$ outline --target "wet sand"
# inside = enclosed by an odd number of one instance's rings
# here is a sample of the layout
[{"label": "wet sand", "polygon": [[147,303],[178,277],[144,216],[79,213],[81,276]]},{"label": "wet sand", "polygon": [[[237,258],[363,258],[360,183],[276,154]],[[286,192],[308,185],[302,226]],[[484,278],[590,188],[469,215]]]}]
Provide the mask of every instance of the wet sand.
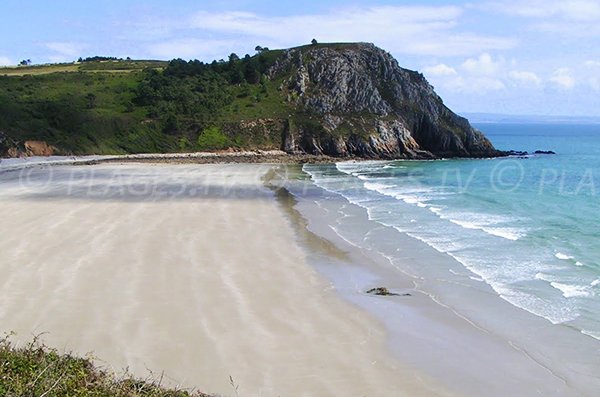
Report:
[{"label": "wet sand", "polygon": [[[313,249],[308,261],[331,281],[342,298],[375,315],[385,325],[388,336],[388,349],[402,362],[443,384],[447,388],[463,395],[474,396],[596,396],[600,390],[600,345],[597,340],[565,325],[555,325],[544,319],[511,305],[457,261],[414,238],[370,220],[365,209],[350,203],[341,196],[328,193],[312,184],[303,182],[300,167],[292,166],[286,169],[286,177],[274,182],[293,194],[295,204],[290,210],[291,219],[303,219],[300,229],[306,240],[318,238],[336,247],[343,255],[320,255]],[[376,297],[365,294],[368,289],[383,286],[402,295],[397,297]]]},{"label": "wet sand", "polygon": [[194,387],[205,392],[235,395],[229,376],[233,378],[240,396],[411,395],[453,395],[430,379],[392,357],[386,350],[385,329],[373,316],[340,299],[327,280],[307,263],[306,252],[298,242],[291,221],[286,217],[273,192],[263,186],[263,178],[270,167],[258,165],[166,165],[132,164],[120,165],[33,167],[24,172],[0,173],[0,331],[16,331],[16,340],[24,342],[41,332],[47,345],[82,355],[91,351],[100,363],[118,371],[128,367],[134,374],[145,378],[151,369],[157,378],[163,370],[166,383]]}]

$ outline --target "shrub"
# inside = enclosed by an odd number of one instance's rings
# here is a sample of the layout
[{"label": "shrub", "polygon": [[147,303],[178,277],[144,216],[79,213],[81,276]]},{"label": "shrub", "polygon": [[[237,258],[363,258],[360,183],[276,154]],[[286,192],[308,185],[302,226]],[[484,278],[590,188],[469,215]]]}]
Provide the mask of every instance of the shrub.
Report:
[{"label": "shrub", "polygon": [[201,133],[198,139],[198,146],[200,150],[217,150],[224,149],[229,146],[230,142],[229,138],[221,131],[219,127],[214,126],[206,129]]}]

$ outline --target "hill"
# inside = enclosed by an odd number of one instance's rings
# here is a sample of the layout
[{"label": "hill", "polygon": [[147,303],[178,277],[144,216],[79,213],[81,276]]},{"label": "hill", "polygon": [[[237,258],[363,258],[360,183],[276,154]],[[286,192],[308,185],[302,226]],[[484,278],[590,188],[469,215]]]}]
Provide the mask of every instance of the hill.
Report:
[{"label": "hill", "polygon": [[116,60],[5,69],[0,69],[0,155],[37,154],[115,154],[153,152],[183,152],[231,148],[248,149],[283,149],[289,152],[375,158],[487,157],[500,154],[482,134],[471,127],[467,120],[456,115],[449,110],[420,73],[401,68],[392,56],[370,43],[309,45],[285,50],[261,50],[255,55],[242,57],[232,54],[227,61],[200,62],[177,59],[169,62]]}]

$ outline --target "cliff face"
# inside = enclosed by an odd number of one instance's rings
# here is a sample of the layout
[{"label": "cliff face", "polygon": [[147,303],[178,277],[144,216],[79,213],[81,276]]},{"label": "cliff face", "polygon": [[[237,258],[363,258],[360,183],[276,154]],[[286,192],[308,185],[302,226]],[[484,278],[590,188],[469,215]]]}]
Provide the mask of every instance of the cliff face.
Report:
[{"label": "cliff face", "polygon": [[266,73],[271,80],[283,79],[280,89],[285,98],[296,110],[297,114],[289,120],[283,134],[283,146],[285,150],[337,156],[356,156],[378,158],[486,157],[501,155],[481,132],[471,127],[468,121],[449,110],[420,73],[401,68],[391,55],[371,44],[351,44],[302,47],[286,51]]}]

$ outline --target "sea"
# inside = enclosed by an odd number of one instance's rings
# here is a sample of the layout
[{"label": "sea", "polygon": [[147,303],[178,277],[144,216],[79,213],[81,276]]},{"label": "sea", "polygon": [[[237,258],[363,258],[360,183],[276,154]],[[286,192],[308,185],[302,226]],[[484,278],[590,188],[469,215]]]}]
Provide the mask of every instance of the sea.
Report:
[{"label": "sea", "polygon": [[[473,279],[486,283],[503,299],[511,304],[543,318],[554,324],[564,324],[600,341],[600,125],[487,123],[476,125],[498,149],[527,151],[550,150],[557,154],[534,154],[493,159],[454,159],[427,161],[394,161],[340,162],[336,164],[305,164],[303,170],[314,184],[331,197],[341,197],[366,212],[368,219],[396,233],[421,241],[437,251],[455,259]],[[406,260],[393,255],[405,255],[389,249],[381,253],[392,262]],[[425,267],[409,269],[417,277],[437,270]],[[367,238],[354,238],[353,245],[367,244]],[[377,244],[371,244],[370,250],[378,249]]]}]

